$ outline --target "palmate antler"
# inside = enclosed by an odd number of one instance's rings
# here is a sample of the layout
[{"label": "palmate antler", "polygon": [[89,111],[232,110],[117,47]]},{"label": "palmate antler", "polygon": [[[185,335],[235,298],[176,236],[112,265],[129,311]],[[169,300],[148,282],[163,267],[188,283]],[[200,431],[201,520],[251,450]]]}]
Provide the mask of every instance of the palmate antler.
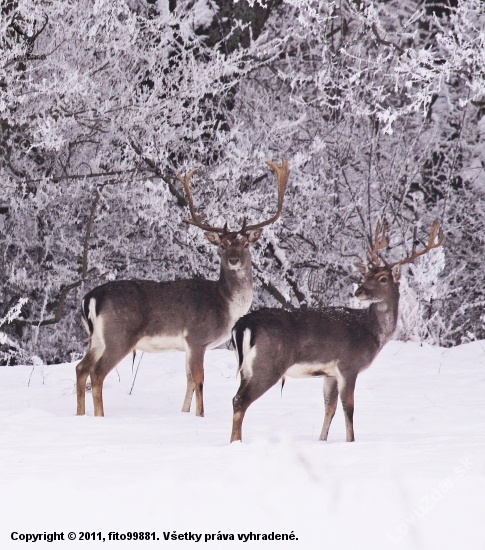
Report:
[{"label": "palmate antler", "polygon": [[374,238],[374,245],[372,250],[368,246],[367,253],[371,268],[379,267],[382,260],[386,267],[391,268],[397,265],[401,265],[412,262],[417,258],[427,253],[432,249],[437,248],[443,245],[445,237],[442,229],[438,220],[434,220],[430,232],[428,243],[425,248],[419,251],[416,250],[416,244],[413,244],[411,255],[404,259],[392,263],[388,263],[379,251],[388,246],[386,231],[386,225],[378,221],[376,226]]},{"label": "palmate antler", "polygon": [[200,168],[193,168],[185,178],[182,178],[180,172],[177,173],[177,177],[184,187],[188,198],[190,212],[192,217],[192,219],[185,217],[184,221],[190,224],[197,226],[205,231],[221,233],[227,233],[227,221],[223,228],[210,226],[202,223],[202,217],[196,214],[194,205],[193,201],[193,197],[192,193],[190,189],[190,181],[194,173],[196,173]]},{"label": "palmate antler", "polygon": [[[386,226],[385,222],[383,223],[379,220],[376,225],[375,233],[374,238],[374,246],[372,251],[368,245],[367,250],[367,254],[369,262],[372,267],[379,267],[381,264],[381,259],[387,264],[378,251],[388,246],[386,231]],[[381,232],[382,234],[380,238]]]},{"label": "palmate antler", "polygon": [[198,227],[206,231],[219,233],[221,235],[236,234],[246,235],[251,231],[255,229],[261,228],[274,222],[280,217],[282,209],[284,195],[286,190],[287,183],[290,173],[287,160],[283,159],[280,167],[275,162],[267,161],[266,163],[277,175],[278,192],[277,213],[269,219],[260,223],[251,225],[247,225],[247,218],[245,213],[242,226],[240,230],[232,232],[228,231],[227,220],[224,227],[216,227],[207,225],[202,222],[202,216],[198,215],[195,210],[192,193],[190,189],[190,182],[191,178],[198,168],[192,169],[184,179],[178,172],[177,177],[184,187],[188,197],[189,207],[192,218],[185,217],[184,220],[190,224]]},{"label": "palmate antler", "polygon": [[442,229],[438,220],[434,220],[431,228],[427,246],[420,251],[416,251],[416,244],[413,244],[412,251],[411,255],[404,259],[393,263],[389,265],[392,267],[398,264],[402,265],[413,261],[420,256],[428,252],[432,249],[437,248],[443,245],[445,237],[444,233]]}]

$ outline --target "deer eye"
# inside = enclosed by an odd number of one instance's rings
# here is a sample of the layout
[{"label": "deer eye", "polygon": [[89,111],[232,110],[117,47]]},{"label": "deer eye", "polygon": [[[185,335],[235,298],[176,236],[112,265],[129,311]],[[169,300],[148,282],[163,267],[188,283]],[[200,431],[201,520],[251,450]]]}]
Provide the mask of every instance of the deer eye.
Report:
[{"label": "deer eye", "polygon": [[382,283],[387,283],[388,279],[386,276],[382,276],[384,277],[379,278],[379,282]]}]

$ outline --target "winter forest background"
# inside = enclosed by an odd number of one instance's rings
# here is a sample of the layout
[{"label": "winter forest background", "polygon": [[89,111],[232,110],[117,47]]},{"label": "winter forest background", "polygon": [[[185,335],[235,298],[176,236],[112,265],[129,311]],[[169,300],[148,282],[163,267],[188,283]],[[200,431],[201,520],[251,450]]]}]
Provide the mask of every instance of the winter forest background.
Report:
[{"label": "winter forest background", "polygon": [[206,213],[211,223],[239,228],[245,211],[252,223],[271,217],[276,207],[276,179],[263,161],[288,158],[291,172],[281,219],[267,229],[253,251],[256,306],[300,307],[349,304],[357,254],[363,257],[377,219],[386,219],[390,241],[387,256],[395,260],[409,254],[413,242],[426,243],[432,219],[441,219],[446,235],[445,249],[436,249],[406,269],[402,290],[400,337],[448,346],[485,337],[483,268],[485,251],[485,4],[480,0],[377,0],[371,1],[277,0],[61,0],[14,0],[2,2],[0,25],[0,310],[2,362],[55,362],[78,359],[85,347],[79,307],[82,295],[94,286],[115,278],[171,279],[218,276],[218,250],[207,243],[201,231],[184,223],[188,203],[176,174],[201,166],[192,183],[197,210]]}]

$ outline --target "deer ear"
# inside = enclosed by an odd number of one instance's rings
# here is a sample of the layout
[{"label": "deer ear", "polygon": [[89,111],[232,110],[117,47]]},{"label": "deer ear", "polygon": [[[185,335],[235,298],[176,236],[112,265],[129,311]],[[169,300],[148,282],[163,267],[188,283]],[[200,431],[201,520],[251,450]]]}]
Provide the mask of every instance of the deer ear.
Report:
[{"label": "deer ear", "polygon": [[259,229],[254,229],[250,231],[247,237],[248,242],[252,244],[254,243],[261,237],[263,230],[262,228],[257,228]]},{"label": "deer ear", "polygon": [[393,279],[395,283],[399,281],[401,276],[401,266],[402,265],[398,264],[394,266],[393,266],[391,271],[392,273]]},{"label": "deer ear", "polygon": [[204,232],[205,237],[207,238],[210,243],[214,245],[219,246],[222,244],[222,241],[219,234],[215,232]]},{"label": "deer ear", "polygon": [[369,269],[367,265],[360,262],[355,262],[354,265],[357,269],[362,275],[366,275],[368,273]]}]

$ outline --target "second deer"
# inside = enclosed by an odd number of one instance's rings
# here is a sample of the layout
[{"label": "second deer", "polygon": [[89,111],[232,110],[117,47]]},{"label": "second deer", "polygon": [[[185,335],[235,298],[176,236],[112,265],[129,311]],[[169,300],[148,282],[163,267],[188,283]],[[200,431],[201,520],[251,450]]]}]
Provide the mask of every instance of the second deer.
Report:
[{"label": "second deer", "polygon": [[238,357],[241,380],[240,386],[233,400],[233,423],[231,442],[241,440],[243,419],[248,407],[281,379],[285,377],[325,377],[324,388],[325,416],[320,440],[327,440],[330,425],[336,410],[339,394],[343,407],[346,425],[346,441],[354,441],[353,415],[354,411],[354,390],[358,374],[369,366],[394,333],[398,316],[400,267],[444,243],[444,237],[439,222],[435,221],[432,226],[427,246],[419,252],[413,247],[412,254],[407,258],[394,263],[386,262],[379,251],[387,246],[385,231],[378,223],[375,233],[375,242],[372,250],[368,249],[369,265],[356,264],[365,279],[355,292],[355,297],[371,302],[368,309],[330,307],[319,309],[303,309],[296,311],[267,308],[250,313],[239,320],[233,330],[233,343]]},{"label": "second deer", "polygon": [[76,368],[77,380],[77,415],[85,415],[85,393],[87,376],[91,377],[91,382],[95,416],[104,416],[102,389],[104,378],[126,355],[135,350],[158,352],[170,349],[186,351],[187,388],[182,411],[189,412],[194,391],[196,395],[196,415],[204,416],[203,393],[204,371],[203,366],[205,350],[216,347],[229,339],[234,322],[249,310],[253,295],[253,285],[250,246],[260,238],[263,227],[277,220],[280,215],[289,172],[287,161],[283,160],[281,167],[272,162],[266,162],[277,175],[278,187],[278,205],[276,214],[268,220],[252,225],[247,224],[246,215],[241,230],[228,232],[227,224],[223,227],[213,227],[201,222],[202,218],[196,214],[190,188],[190,179],[196,170],[192,170],[185,179],[178,177],[186,189],[192,220],[185,217],[185,221],[202,229],[209,242],[221,248],[220,278],[216,281],[197,279],[158,282],[143,280],[118,280],[101,285],[88,292],[82,302],[82,316],[89,338],[89,350]]}]

